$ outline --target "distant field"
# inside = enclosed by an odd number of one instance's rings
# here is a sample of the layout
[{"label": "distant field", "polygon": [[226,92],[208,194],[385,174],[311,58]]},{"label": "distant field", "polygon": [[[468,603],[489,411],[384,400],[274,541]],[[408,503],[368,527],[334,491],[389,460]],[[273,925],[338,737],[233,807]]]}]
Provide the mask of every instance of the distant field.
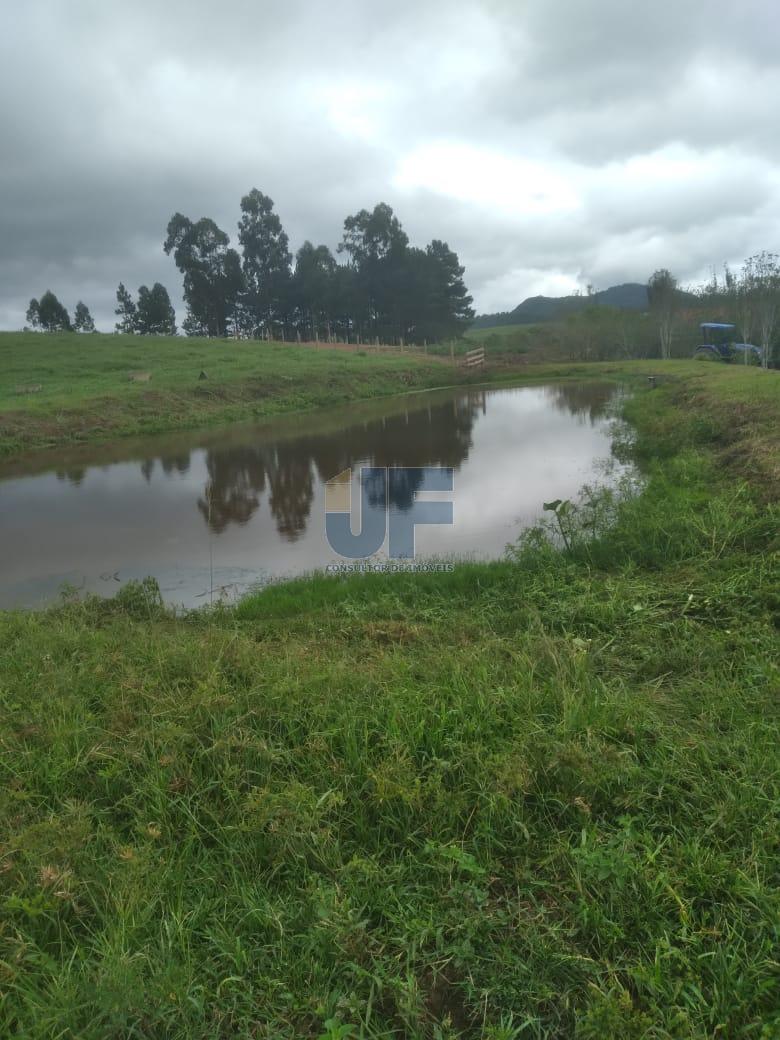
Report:
[{"label": "distant field", "polygon": [[493,336],[506,337],[516,335],[524,335],[536,326],[529,324],[513,324],[515,325],[495,326],[483,328],[471,328],[465,334],[467,339],[482,340]]},{"label": "distant field", "polygon": [[519,324],[472,329],[467,332],[464,343],[467,347],[472,347],[476,344],[484,346],[488,357],[504,362],[520,358],[533,362],[555,361],[560,359],[560,351],[551,346],[555,340],[554,327],[550,322],[544,325]]},{"label": "distant field", "polygon": [[427,349],[430,355],[448,356],[452,354],[456,357],[460,357],[476,346],[485,346],[488,357],[503,362],[512,357],[533,353],[533,360],[541,362],[559,360],[555,353],[547,349],[550,325],[546,334],[539,326],[529,325],[520,325],[498,326],[467,330],[463,337],[455,341],[430,345]]}]

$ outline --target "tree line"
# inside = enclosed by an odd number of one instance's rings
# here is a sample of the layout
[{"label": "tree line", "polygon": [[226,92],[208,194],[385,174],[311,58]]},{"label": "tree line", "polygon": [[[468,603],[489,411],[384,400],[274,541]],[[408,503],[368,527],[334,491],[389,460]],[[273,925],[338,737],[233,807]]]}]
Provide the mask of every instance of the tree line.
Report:
[{"label": "tree line", "polygon": [[435,239],[423,249],[413,247],[391,207],[384,203],[347,217],[337,251],[346,261],[340,264],[328,246],[305,241],[292,260],[288,238],[271,199],[255,188],[241,199],[237,249],[231,248],[229,236],[209,217],[194,221],[178,212],[170,219],[163,248],[183,275],[183,293],[187,311],[183,329],[190,335],[291,339],[413,343],[420,345],[461,334],[473,318],[472,301],[463,281],[464,268],[446,242]]},{"label": "tree line", "polygon": [[761,363],[763,367],[777,366],[780,356],[780,256],[763,251],[748,258],[740,268],[725,267],[704,284],[682,288],[676,277],[667,269],[656,270],[647,281],[647,301],[644,307],[621,308],[600,303],[601,293],[591,290],[584,299],[584,305],[575,311],[544,322],[518,325],[510,330],[488,328],[481,331],[480,340],[492,356],[513,359],[600,361],[626,359],[691,358],[702,342],[701,322],[721,322],[735,325],[735,332],[727,338],[760,347],[760,357],[746,350],[739,359],[746,363]]},{"label": "tree line", "polygon": [[706,313],[706,321],[718,321],[734,325],[740,342],[760,346],[762,367],[769,367],[777,344],[777,336],[780,329],[780,255],[767,251],[763,251],[746,259],[741,268],[735,271],[725,264],[721,277],[714,271],[709,282],[694,289],[697,314],[684,297],[690,297],[690,293],[682,294],[676,278],[666,268],[654,272],[648,283],[649,308],[655,318],[658,331],[661,358],[671,357],[676,336],[692,320]]},{"label": "tree line", "polygon": [[[139,288],[137,302],[121,282],[117,290],[117,307],[115,312],[119,319],[115,327],[117,332],[153,335],[175,335],[177,331],[175,312],[166,288],[157,281],[150,290],[145,284]],[[95,324],[88,307],[81,301],[77,302],[72,321],[67,309],[51,291],[47,290],[39,299],[31,299],[26,315],[27,324],[35,329],[51,332],[96,332]]]},{"label": "tree line", "polygon": [[51,332],[59,331],[96,332],[94,322],[87,306],[81,301],[77,301],[72,321],[67,309],[51,291],[47,290],[39,299],[31,298],[26,314],[26,319],[29,325],[33,328]]},{"label": "tree line", "polygon": [[140,286],[136,301],[121,281],[116,292],[117,304],[115,313],[119,319],[114,328],[118,332],[131,334],[154,335],[176,335],[177,331],[175,311],[166,288],[156,281],[150,290],[146,285]]},{"label": "tree line", "polygon": [[[336,257],[327,245],[305,241],[293,258],[288,238],[271,199],[255,188],[241,199],[237,249],[231,247],[229,235],[207,216],[194,221],[177,211],[169,222],[163,247],[182,274],[186,316],[181,327],[186,334],[199,336],[422,344],[459,336],[473,320],[472,300],[463,281],[464,268],[446,242],[434,238],[424,249],[414,247],[389,204],[380,203],[346,218]],[[151,288],[140,286],[136,300],[121,282],[116,292],[117,333],[176,335],[176,315],[166,288],[157,281]],[[94,331],[94,323],[85,303],[77,303],[74,321],[54,294],[48,291],[39,300],[31,299],[26,318],[33,328],[49,331]]]}]

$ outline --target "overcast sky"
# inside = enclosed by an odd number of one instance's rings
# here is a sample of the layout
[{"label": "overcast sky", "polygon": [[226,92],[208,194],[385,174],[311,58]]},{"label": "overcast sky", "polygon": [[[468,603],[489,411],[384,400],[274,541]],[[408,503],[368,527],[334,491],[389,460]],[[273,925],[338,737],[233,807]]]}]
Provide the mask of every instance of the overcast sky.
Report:
[{"label": "overcast sky", "polygon": [[213,217],[235,240],[240,196],[255,186],[273,198],[295,251],[306,238],[336,247],[346,215],[384,200],[393,206],[415,245],[443,237],[460,255],[478,312],[511,309],[526,296],[645,279],[658,266],[668,266],[683,282],[696,282],[725,261],[737,263],[760,249],[780,250],[780,133],[778,129],[780,6],[770,0],[661,0],[639,5],[622,0],[166,0],[23,0],[5,5],[0,40],[0,328],[20,328],[29,298],[51,288],[72,311],[78,298],[88,303],[100,328],[112,329],[116,284],[166,283],[180,311],[180,276],[161,246],[171,213]]}]

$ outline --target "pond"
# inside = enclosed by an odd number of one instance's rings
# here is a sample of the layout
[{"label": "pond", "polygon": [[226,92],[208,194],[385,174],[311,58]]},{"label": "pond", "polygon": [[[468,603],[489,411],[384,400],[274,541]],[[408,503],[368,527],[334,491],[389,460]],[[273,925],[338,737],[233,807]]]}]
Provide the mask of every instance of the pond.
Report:
[{"label": "pond", "polygon": [[[39,607],[58,598],[63,585],[111,596],[128,580],[155,576],[168,603],[193,606],[239,595],[256,584],[345,562],[331,547],[326,536],[326,482],[350,469],[354,502],[359,501],[358,467],[452,467],[453,492],[420,496],[452,502],[452,525],[418,526],[415,530],[415,564],[431,557],[495,558],[542,514],[543,502],[575,496],[582,485],[596,479],[610,453],[611,406],[620,389],[613,385],[588,382],[506,389],[462,389],[430,392],[221,430],[75,448],[5,463],[0,470],[0,607]],[[390,508],[407,509],[421,487],[407,486],[394,494],[390,481]],[[353,508],[353,531],[361,521]],[[384,500],[367,508],[386,509]]]}]

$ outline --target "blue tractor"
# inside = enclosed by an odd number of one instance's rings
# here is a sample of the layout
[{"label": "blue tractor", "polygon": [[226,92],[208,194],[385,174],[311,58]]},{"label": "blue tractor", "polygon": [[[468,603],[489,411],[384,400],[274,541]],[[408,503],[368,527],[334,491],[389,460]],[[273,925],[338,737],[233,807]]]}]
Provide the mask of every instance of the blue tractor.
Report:
[{"label": "blue tractor", "polygon": [[734,342],[732,335],[736,327],[732,324],[712,322],[705,322],[700,324],[702,343],[695,349],[694,358],[702,360],[711,360],[727,362],[740,361],[747,364],[760,364],[762,359],[762,348],[751,344]]}]

